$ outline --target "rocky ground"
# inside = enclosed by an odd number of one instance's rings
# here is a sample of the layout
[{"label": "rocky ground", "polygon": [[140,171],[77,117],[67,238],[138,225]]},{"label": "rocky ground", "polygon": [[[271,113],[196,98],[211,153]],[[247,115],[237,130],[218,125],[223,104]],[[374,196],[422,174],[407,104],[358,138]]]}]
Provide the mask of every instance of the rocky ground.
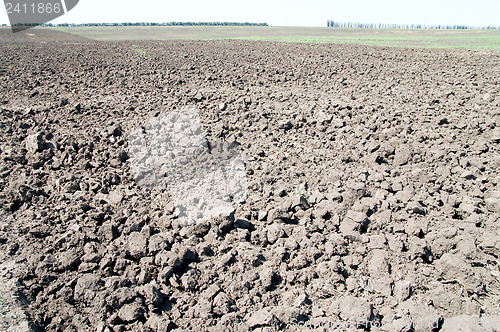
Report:
[{"label": "rocky ground", "polygon": [[[0,43],[0,179],[2,275],[12,292],[33,330],[62,331],[277,330],[444,331],[496,331],[500,329],[500,175],[500,54],[486,51],[397,49],[360,46],[219,41],[197,42],[96,42],[64,36],[55,41],[35,28],[13,41],[4,30]],[[197,107],[207,139],[239,143],[245,157],[249,196],[231,215],[181,228],[168,190],[143,189],[132,179],[127,136],[145,121],[186,105]],[[1,308],[2,316],[10,316],[10,304]],[[41,36],[42,44],[27,33]]]}]

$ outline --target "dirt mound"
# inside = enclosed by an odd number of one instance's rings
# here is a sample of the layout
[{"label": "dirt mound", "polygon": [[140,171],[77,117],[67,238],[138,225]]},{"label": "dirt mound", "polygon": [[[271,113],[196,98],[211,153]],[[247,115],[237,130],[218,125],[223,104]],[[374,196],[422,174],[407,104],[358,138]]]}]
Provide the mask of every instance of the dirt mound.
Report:
[{"label": "dirt mound", "polygon": [[22,31],[15,33],[13,33],[11,29],[7,27],[0,27],[0,43],[57,43],[88,42],[92,40],[81,36],[63,32],[56,30],[52,28],[34,28]]},{"label": "dirt mound", "polygon": [[[1,45],[0,86],[0,204],[10,220],[0,228],[0,249],[18,266],[10,273],[28,304],[26,310],[31,322],[49,331],[96,330],[100,331],[237,330],[319,329],[352,328],[392,331],[453,329],[467,323],[498,328],[500,293],[499,164],[500,54],[484,52],[395,49],[354,46],[237,42],[131,42],[70,45],[35,44]],[[239,143],[246,162],[248,197],[227,217],[213,218],[201,224],[180,227],[168,189],[144,189],[132,177],[127,138],[138,126],[186,104],[197,107],[206,139]]]}]

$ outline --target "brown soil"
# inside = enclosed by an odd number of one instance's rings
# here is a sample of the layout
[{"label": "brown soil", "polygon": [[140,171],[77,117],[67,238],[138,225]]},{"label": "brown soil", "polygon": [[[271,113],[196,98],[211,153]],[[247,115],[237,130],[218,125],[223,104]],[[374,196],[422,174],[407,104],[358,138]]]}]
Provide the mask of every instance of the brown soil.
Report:
[{"label": "brown soil", "polygon": [[[238,42],[128,42],[14,43],[0,42],[0,143],[0,202],[6,216],[0,232],[1,252],[16,266],[5,276],[15,281],[32,328],[50,331],[112,331],[225,330],[330,329],[340,322],[362,330],[411,331],[448,330],[464,322],[498,327],[500,295],[500,209],[499,196],[500,54],[484,52],[398,49],[355,46]],[[194,226],[179,227],[168,193],[142,189],[133,181],[127,156],[127,138],[130,131],[150,118],[186,104],[198,107],[207,138],[238,141],[245,155],[249,192],[246,202],[237,206],[234,215]]]},{"label": "brown soil", "polygon": [[45,29],[38,28],[34,28],[14,33],[13,33],[11,29],[7,27],[0,27],[0,44],[5,43],[34,43],[38,44],[51,43],[51,44],[56,43],[81,42],[90,41],[89,39],[82,36],[77,35],[69,33],[62,32],[57,30],[45,28]]}]

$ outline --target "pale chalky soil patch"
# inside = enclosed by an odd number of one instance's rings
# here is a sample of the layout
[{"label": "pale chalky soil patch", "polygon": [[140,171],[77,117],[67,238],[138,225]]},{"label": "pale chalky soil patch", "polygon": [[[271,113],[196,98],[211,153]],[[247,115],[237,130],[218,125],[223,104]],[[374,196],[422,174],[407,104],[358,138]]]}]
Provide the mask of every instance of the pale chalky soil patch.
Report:
[{"label": "pale chalky soil patch", "polygon": [[28,324],[27,318],[19,300],[17,297],[17,291],[15,281],[12,277],[12,272],[15,262],[13,261],[5,261],[5,256],[0,252],[0,257],[2,262],[0,265],[0,331],[14,331],[16,332],[31,331]]},{"label": "pale chalky soil patch", "polygon": [[[15,267],[15,262],[7,257],[0,247],[0,331],[10,331],[19,332],[30,331],[30,330],[26,316],[19,300],[16,295],[17,293],[15,278],[13,278],[13,271]],[[5,216],[1,216],[0,219],[1,227],[4,228],[7,223]]]}]

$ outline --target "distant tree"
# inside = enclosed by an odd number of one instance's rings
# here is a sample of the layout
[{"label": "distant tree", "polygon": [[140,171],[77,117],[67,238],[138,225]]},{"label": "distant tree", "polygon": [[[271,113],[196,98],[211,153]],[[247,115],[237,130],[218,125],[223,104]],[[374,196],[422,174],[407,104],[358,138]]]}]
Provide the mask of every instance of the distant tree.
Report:
[{"label": "distant tree", "polygon": [[72,23],[58,23],[60,24],[46,23],[41,26],[53,27],[84,26],[90,27],[95,26],[107,26],[111,27],[122,26],[126,27],[129,26],[268,26],[268,23],[235,22],[164,22],[160,23],[154,22],[122,22],[118,23],[78,23],[80,24]]},{"label": "distant tree", "polygon": [[403,24],[370,23],[348,22],[336,22],[332,20],[327,20],[327,27],[354,28],[384,29],[457,29],[461,30],[470,29],[500,29],[500,27],[490,26],[477,27],[473,27],[465,25],[441,25]]}]

